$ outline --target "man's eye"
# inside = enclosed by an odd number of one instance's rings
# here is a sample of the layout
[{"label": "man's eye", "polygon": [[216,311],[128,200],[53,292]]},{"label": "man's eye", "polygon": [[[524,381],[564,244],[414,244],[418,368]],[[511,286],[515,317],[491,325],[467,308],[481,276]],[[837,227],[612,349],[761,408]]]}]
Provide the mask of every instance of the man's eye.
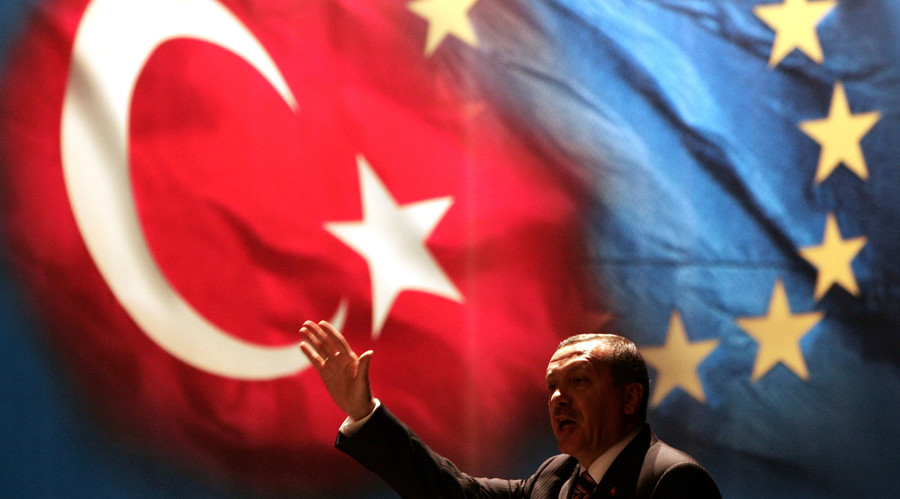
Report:
[{"label": "man's eye", "polygon": [[554,392],[556,389],[556,385],[554,384],[548,384],[548,387],[547,385],[548,392]]}]

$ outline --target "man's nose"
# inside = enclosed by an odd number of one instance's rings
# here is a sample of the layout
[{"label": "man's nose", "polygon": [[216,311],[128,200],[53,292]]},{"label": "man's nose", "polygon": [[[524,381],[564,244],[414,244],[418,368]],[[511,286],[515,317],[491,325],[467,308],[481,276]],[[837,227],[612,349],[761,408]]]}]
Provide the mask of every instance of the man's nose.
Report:
[{"label": "man's nose", "polygon": [[563,406],[568,404],[568,397],[558,388],[552,392],[549,401],[551,407]]}]

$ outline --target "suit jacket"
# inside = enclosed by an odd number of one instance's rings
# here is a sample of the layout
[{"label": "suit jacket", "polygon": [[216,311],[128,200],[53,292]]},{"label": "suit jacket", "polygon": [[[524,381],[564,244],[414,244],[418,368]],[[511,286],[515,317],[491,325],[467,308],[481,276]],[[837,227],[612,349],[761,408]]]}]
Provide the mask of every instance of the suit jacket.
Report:
[{"label": "suit jacket", "polygon": [[[409,499],[494,498],[569,499],[575,476],[581,471],[575,458],[562,454],[548,459],[528,479],[512,480],[473,477],[460,471],[453,463],[434,452],[411,430],[382,405],[358,432],[348,438],[339,434],[335,445],[386,481],[401,497]],[[625,447],[598,484],[594,497],[666,499],[671,498],[721,498],[719,491],[709,473],[687,454],[677,450],[659,440],[646,423],[635,439]]]}]

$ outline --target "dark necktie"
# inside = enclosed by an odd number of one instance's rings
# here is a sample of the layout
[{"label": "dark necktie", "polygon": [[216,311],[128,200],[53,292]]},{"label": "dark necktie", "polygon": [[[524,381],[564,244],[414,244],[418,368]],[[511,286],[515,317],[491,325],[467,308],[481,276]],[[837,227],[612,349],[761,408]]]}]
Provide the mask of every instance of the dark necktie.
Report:
[{"label": "dark necktie", "polygon": [[597,484],[585,470],[576,478],[574,488],[573,487],[572,499],[590,499]]}]

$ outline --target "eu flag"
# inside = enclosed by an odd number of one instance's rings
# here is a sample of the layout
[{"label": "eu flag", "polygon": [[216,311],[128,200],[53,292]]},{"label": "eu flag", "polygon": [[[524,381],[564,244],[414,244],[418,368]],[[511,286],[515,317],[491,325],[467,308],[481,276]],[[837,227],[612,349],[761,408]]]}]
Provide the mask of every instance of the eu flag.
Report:
[{"label": "eu flag", "polygon": [[510,121],[529,123],[522,128],[547,155],[593,187],[593,203],[585,212],[586,233],[592,242],[591,271],[607,297],[617,328],[640,344],[652,369],[652,422],[661,433],[708,465],[727,497],[884,497],[896,490],[897,436],[900,310],[897,306],[898,202],[893,190],[900,180],[897,156],[898,5],[885,1],[664,1],[531,2],[517,10],[517,40],[496,49],[496,64],[503,67],[504,81],[491,85],[493,98],[504,101]]}]

